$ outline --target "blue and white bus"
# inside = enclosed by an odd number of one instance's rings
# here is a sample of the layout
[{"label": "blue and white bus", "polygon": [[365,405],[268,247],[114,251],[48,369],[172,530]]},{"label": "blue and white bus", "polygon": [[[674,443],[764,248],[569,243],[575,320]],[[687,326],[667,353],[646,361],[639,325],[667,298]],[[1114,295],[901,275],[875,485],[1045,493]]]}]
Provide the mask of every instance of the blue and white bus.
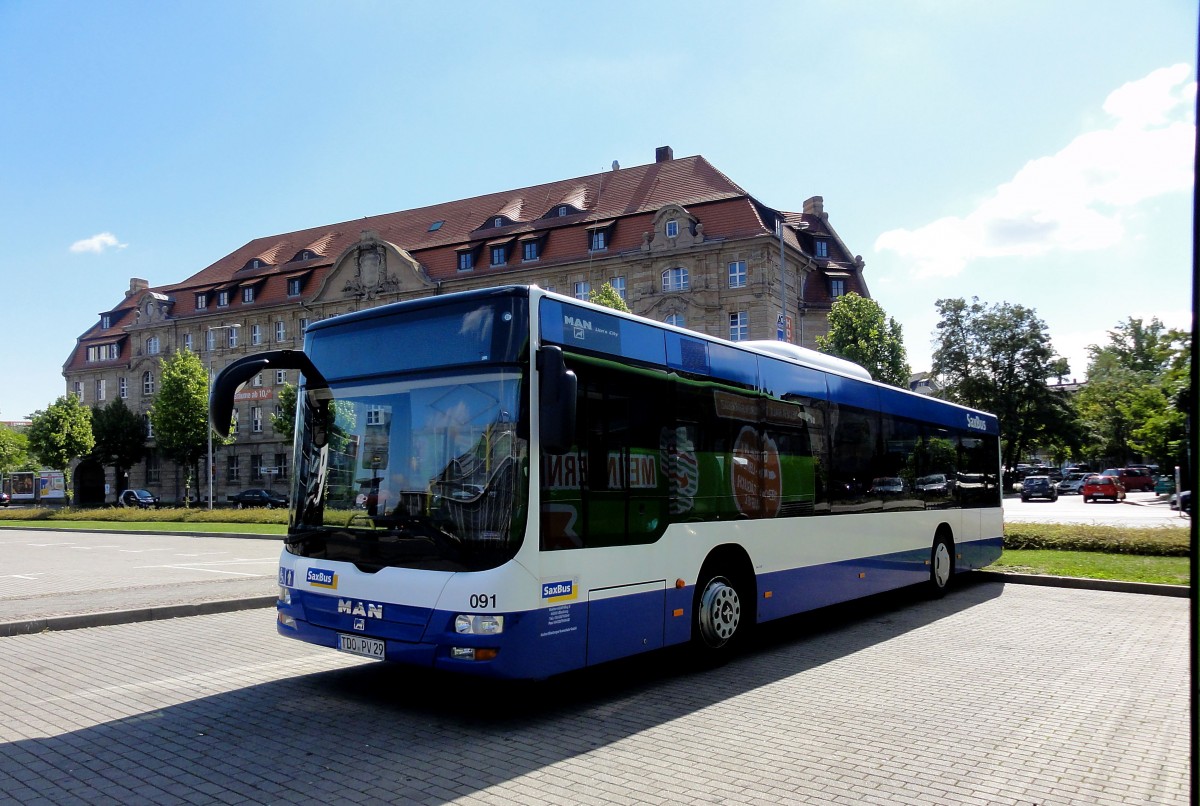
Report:
[{"label": "blue and white bus", "polygon": [[302,351],[273,351],[245,357],[220,372],[211,397],[213,427],[227,434],[237,387],[268,367],[301,369],[290,524],[280,562],[277,631],[286,636],[371,658],[498,677],[539,678],[687,641],[718,658],[738,645],[754,624],[916,583],[940,594],[958,572],[991,564],[1000,554],[1002,542],[999,435],[996,417],[874,382],[856,365],[786,344],[728,342],[529,287],[516,286],[431,297],[352,313],[309,325]]}]

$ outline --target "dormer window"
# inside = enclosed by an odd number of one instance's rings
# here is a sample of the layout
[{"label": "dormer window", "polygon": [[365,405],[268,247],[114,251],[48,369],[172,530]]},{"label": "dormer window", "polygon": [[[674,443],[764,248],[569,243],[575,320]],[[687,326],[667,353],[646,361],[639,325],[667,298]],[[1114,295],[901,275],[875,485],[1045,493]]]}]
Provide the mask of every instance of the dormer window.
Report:
[{"label": "dormer window", "polygon": [[830,296],[835,299],[839,298],[845,295],[845,279],[833,278],[830,281]]},{"label": "dormer window", "polygon": [[678,238],[679,230],[678,220],[672,219],[665,222],[665,235],[669,238]]},{"label": "dormer window", "polygon": [[243,269],[257,269],[262,268],[264,264],[262,260],[257,258],[252,258],[254,259],[249,260]]},{"label": "dormer window", "polygon": [[308,249],[304,249],[299,252],[293,257],[291,262],[307,261],[317,257],[316,253]]},{"label": "dormer window", "polygon": [[101,318],[101,325],[102,329],[109,329],[111,326],[111,316],[108,314],[103,314]]},{"label": "dormer window", "polygon": [[229,291],[219,291],[217,298],[217,303],[218,307],[227,307],[229,304]]},{"label": "dormer window", "polygon": [[495,267],[505,265],[507,257],[507,247],[504,245],[497,245],[492,247],[490,251],[491,257],[491,266]]},{"label": "dormer window", "polygon": [[255,298],[255,290],[253,286],[242,288],[242,303],[252,303]]},{"label": "dormer window", "polygon": [[569,209],[566,205],[558,207],[558,217],[566,217],[569,213]]},{"label": "dormer window", "polygon": [[457,265],[458,271],[471,271],[473,268],[473,253],[470,251],[459,251],[457,258]]},{"label": "dormer window", "polygon": [[195,308],[198,310],[204,310],[207,306],[207,300],[208,298],[206,293],[197,293],[195,297]]},{"label": "dormer window", "polygon": [[817,240],[815,243],[815,253],[816,257],[824,258],[828,258],[828,242],[823,240]]},{"label": "dormer window", "polygon": [[498,228],[504,226],[504,220],[500,217],[496,217],[493,221],[493,226]]},{"label": "dormer window", "polygon": [[289,278],[287,281],[287,296],[299,296],[301,293],[301,287],[302,283],[300,278]]},{"label": "dormer window", "polygon": [[589,232],[589,251],[601,251],[607,249],[607,234],[605,230],[597,229]]},{"label": "dormer window", "polygon": [[522,242],[522,258],[524,262],[536,261],[539,257],[539,243],[537,239],[533,239]]}]

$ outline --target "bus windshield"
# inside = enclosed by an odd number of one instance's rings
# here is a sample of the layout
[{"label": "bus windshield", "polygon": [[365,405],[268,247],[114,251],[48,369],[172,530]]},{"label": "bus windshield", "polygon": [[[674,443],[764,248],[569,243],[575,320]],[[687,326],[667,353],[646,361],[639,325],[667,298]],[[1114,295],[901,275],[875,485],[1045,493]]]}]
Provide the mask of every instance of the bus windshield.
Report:
[{"label": "bus windshield", "polygon": [[521,543],[526,514],[528,442],[519,432],[523,376],[513,369],[490,367],[486,371],[362,384],[337,384],[305,393],[300,426],[294,514],[287,550],[307,557],[354,562],[366,571],[390,566],[464,570],[492,567],[512,557]]}]

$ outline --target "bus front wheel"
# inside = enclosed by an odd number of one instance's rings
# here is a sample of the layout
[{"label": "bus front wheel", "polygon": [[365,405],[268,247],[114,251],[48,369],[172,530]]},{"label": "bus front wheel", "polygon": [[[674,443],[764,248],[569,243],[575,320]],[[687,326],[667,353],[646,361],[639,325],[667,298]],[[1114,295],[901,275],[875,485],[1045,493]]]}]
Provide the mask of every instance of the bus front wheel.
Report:
[{"label": "bus front wheel", "polygon": [[725,576],[712,576],[706,581],[701,589],[697,610],[697,633],[702,645],[708,649],[717,650],[727,646],[738,636],[743,618],[743,604],[738,591]]}]

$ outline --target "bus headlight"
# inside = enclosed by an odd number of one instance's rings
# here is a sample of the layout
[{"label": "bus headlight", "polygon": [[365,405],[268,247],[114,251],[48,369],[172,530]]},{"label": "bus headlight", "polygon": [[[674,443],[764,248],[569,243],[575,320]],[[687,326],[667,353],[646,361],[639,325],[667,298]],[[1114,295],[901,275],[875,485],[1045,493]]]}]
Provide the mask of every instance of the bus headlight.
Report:
[{"label": "bus headlight", "polygon": [[292,605],[291,588],[280,586],[279,591],[278,601],[283,604],[288,605]]},{"label": "bus headlight", "polygon": [[487,615],[459,614],[455,620],[455,631],[459,634],[482,635],[497,635],[503,632],[504,617],[500,615]]}]

